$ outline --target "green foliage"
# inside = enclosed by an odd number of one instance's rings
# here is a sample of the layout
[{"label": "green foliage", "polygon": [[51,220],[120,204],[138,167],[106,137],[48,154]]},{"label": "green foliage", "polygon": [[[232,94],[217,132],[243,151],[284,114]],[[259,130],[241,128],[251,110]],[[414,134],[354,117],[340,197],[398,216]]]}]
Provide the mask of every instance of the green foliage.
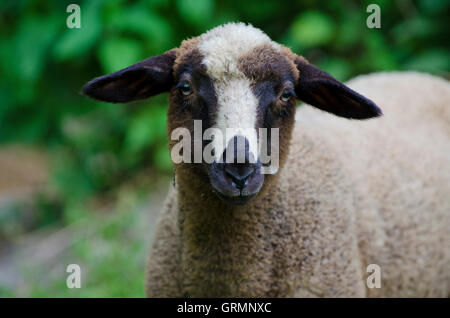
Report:
[{"label": "green foliage", "polygon": [[[35,297],[144,297],[145,267],[145,257],[148,247],[148,239],[145,235],[149,225],[141,221],[145,220],[137,205],[139,201],[137,196],[132,194],[125,194],[119,200],[117,208],[112,211],[112,216],[106,217],[95,213],[81,206],[69,212],[71,225],[69,229],[71,237],[71,242],[64,254],[58,256],[58,261],[49,268],[43,263],[24,263],[21,270],[24,274],[24,278],[31,287],[26,293],[19,296]],[[80,264],[82,277],[80,289],[69,289],[66,285],[67,274],[65,266],[72,263]],[[3,290],[0,285],[0,295],[14,295],[11,291]],[[45,276],[41,274],[51,272]]]},{"label": "green foliage", "polygon": [[[177,45],[184,38],[196,35],[221,22],[239,20],[252,23],[266,31],[271,37],[287,45],[338,78],[344,80],[360,73],[384,70],[414,69],[445,75],[449,71],[448,45],[445,41],[446,19],[449,7],[448,2],[437,0],[395,4],[390,1],[380,1],[382,22],[382,29],[368,29],[365,25],[366,7],[357,1],[306,2],[300,3],[269,1],[162,0],[156,1],[81,1],[81,29],[68,29],[65,25],[68,14],[64,11],[70,1],[11,1],[1,4],[0,39],[0,98],[0,142],[23,141],[53,146],[56,162],[64,161],[57,170],[56,180],[60,188],[72,192],[89,195],[115,186],[123,177],[147,164],[152,164],[166,171],[170,170],[170,162],[163,162],[169,157],[165,153],[165,110],[166,98],[153,99],[135,105],[106,105],[88,100],[77,93],[86,81],[98,75],[116,71],[149,56],[161,53]],[[82,189],[73,189],[75,184]]]},{"label": "green foliage", "polygon": [[299,47],[308,48],[329,43],[334,34],[334,29],[333,21],[326,15],[318,11],[309,10],[302,13],[295,19],[291,27],[292,36],[294,43],[298,45]]},{"label": "green foliage", "polygon": [[[98,40],[102,34],[102,28],[101,13],[103,1],[88,1],[84,7],[83,5],[81,23],[82,28],[78,29],[69,29],[67,28],[56,42],[53,50],[54,57],[57,61],[80,58],[94,48]],[[61,29],[61,25],[59,25],[57,29]]]},{"label": "green foliage", "polygon": [[205,20],[209,22],[214,12],[214,0],[177,0],[176,5],[179,12],[181,18],[185,21],[200,29],[200,30],[204,28],[205,24]]}]

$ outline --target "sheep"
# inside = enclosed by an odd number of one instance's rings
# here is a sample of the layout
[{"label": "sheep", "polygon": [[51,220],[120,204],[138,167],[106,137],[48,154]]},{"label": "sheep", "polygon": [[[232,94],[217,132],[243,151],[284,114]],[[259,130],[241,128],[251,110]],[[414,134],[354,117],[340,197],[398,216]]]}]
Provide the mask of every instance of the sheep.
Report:
[{"label": "sheep", "polygon": [[[414,297],[433,296],[448,297],[450,293],[450,107],[450,86],[447,81],[430,75],[411,72],[379,73],[358,77],[344,85],[286,47],[273,41],[259,29],[242,23],[230,23],[215,28],[199,36],[183,41],[180,47],[138,63],[118,72],[97,78],[86,84],[83,93],[97,100],[122,103],[149,97],[162,92],[170,92],[167,129],[170,149],[177,143],[170,138],[173,130],[182,126],[193,132],[193,120],[201,120],[205,128],[279,128],[279,170],[273,174],[261,174],[261,161],[250,160],[245,130],[225,140],[224,153],[245,152],[245,162],[175,163],[175,183],[171,186],[158,223],[148,262],[146,292],[149,297]],[[367,282],[369,264],[379,265],[382,285],[371,289]],[[235,147],[231,140],[244,140],[245,147]],[[297,98],[307,103],[297,109]]]}]

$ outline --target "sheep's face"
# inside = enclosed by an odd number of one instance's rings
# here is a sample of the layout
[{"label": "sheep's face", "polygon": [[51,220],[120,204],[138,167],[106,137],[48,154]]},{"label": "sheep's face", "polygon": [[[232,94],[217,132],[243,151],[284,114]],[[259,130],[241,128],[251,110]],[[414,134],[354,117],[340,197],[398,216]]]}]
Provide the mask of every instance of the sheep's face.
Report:
[{"label": "sheep's face", "polygon": [[[164,91],[170,91],[170,101],[168,121],[168,131],[172,155],[182,154],[184,160],[178,164],[194,171],[196,176],[204,180],[221,199],[230,204],[244,204],[256,196],[260,191],[265,180],[278,170],[278,159],[271,156],[279,152],[279,165],[283,166],[288,149],[294,118],[297,97],[317,107],[343,117],[360,119],[374,117],[381,113],[375,104],[350,89],[327,74],[319,70],[286,48],[270,40],[262,31],[243,24],[228,24],[216,28],[198,37],[183,42],[179,49],[175,49],[158,56],[150,58],[121,71],[95,79],[86,85],[82,92],[97,99],[112,102],[124,102],[148,97]],[[181,128],[190,135],[182,134],[189,147],[181,147],[178,152],[179,140],[172,133]],[[260,155],[263,148],[266,160]]]},{"label": "sheep's face", "polygon": [[[217,195],[229,203],[245,203],[256,195],[263,185],[266,174],[275,172],[278,167],[275,162],[279,158],[269,158],[274,160],[261,160],[260,145],[269,150],[264,154],[272,154],[270,150],[272,146],[279,148],[279,142],[286,148],[294,117],[296,101],[294,88],[298,77],[298,71],[294,63],[285,53],[281,46],[273,42],[261,31],[244,25],[234,24],[212,30],[199,37],[184,42],[178,51],[174,69],[174,86],[171,92],[171,100],[169,114],[169,132],[181,126],[189,129],[192,136],[196,136],[193,120],[201,121],[201,133],[196,135],[202,139],[209,131],[218,132],[212,140],[202,140],[197,144],[202,144],[202,153],[209,144],[214,150],[214,160],[192,167],[199,172],[199,176],[208,179],[212,188]],[[274,146],[271,142],[273,129],[277,129],[278,137]],[[195,142],[199,140],[192,140],[192,150]]]}]

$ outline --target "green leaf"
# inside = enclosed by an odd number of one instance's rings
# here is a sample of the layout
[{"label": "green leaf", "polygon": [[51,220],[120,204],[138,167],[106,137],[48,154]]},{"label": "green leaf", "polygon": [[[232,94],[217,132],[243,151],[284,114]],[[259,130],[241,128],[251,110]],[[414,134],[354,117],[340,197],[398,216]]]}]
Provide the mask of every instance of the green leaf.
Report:
[{"label": "green leaf", "polygon": [[436,30],[437,26],[436,22],[430,19],[427,19],[421,16],[417,16],[412,18],[401,21],[393,28],[391,32],[394,38],[398,45],[418,45],[418,39],[426,39],[431,37]]},{"label": "green leaf", "polygon": [[450,72],[450,62],[449,55],[450,57],[450,52],[445,50],[433,50],[431,51],[426,51],[410,59],[405,65],[406,70],[407,69],[434,73],[441,72]]},{"label": "green leaf", "polygon": [[[47,17],[45,21],[41,16],[29,16],[23,20],[14,36],[14,48],[10,51],[9,62],[9,66],[20,80],[24,82],[35,82],[40,76],[46,63],[47,52],[52,40],[56,34],[57,28],[57,22],[54,15]],[[11,63],[12,60],[20,61],[20,63]]]},{"label": "green leaf", "polygon": [[294,43],[304,47],[311,47],[328,43],[331,39],[334,33],[334,24],[330,17],[318,11],[305,11],[298,16],[291,27],[291,31]]},{"label": "green leaf", "polygon": [[112,38],[102,42],[98,50],[98,58],[103,69],[107,73],[114,72],[131,65],[137,62],[142,59],[144,54],[140,45],[136,40],[125,38]]},{"label": "green leaf", "polygon": [[128,129],[125,140],[125,153],[136,153],[153,144],[158,140],[164,140],[165,136],[166,116],[166,107],[160,107],[156,105],[149,104],[147,107],[134,114]]},{"label": "green leaf", "polygon": [[450,2],[447,0],[420,0],[419,3],[419,8],[427,13],[437,14],[441,12],[445,12],[450,6]]},{"label": "green leaf", "polygon": [[397,63],[393,54],[392,53],[392,48],[388,45],[386,40],[379,31],[374,30],[370,30],[365,34],[364,39],[365,48],[364,53],[359,60],[360,60],[361,64],[370,71],[393,70],[397,67]]},{"label": "green leaf", "polygon": [[147,9],[141,5],[137,5],[126,10],[118,10],[111,14],[108,19],[108,26],[121,32],[128,31],[137,34],[147,41],[145,44],[149,46],[154,53],[170,49],[174,45],[173,40],[173,29],[164,17],[165,16],[158,15]]},{"label": "green leaf", "polygon": [[345,60],[329,57],[323,59],[317,63],[320,69],[321,69],[329,73],[334,77],[339,80],[343,81],[349,78],[351,74],[351,66],[349,62]]},{"label": "green leaf", "polygon": [[168,145],[159,145],[156,150],[153,154],[153,159],[155,166],[159,169],[163,171],[170,171],[173,167],[171,159],[169,150],[167,146]]},{"label": "green leaf", "polygon": [[146,0],[144,1],[149,7],[153,8],[166,7],[170,5],[170,0]]},{"label": "green leaf", "polygon": [[339,48],[340,49],[351,46],[355,45],[358,41],[360,37],[362,32],[361,28],[354,26],[357,25],[363,25],[364,21],[358,15],[353,12],[349,13],[351,14],[346,14],[340,21],[338,28],[338,32],[337,40]]},{"label": "green leaf", "polygon": [[214,11],[215,4],[213,0],[177,0],[176,5],[182,19],[191,24],[198,27],[202,27],[207,25],[210,18]]}]

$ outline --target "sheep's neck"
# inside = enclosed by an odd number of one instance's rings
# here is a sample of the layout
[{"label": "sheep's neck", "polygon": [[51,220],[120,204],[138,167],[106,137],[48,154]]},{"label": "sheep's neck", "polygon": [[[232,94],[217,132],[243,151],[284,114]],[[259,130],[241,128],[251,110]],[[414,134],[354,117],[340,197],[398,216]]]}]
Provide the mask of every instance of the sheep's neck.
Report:
[{"label": "sheep's neck", "polygon": [[184,280],[184,288],[188,296],[236,296],[240,295],[269,296],[274,296],[270,281],[274,271],[271,260],[274,256],[274,248],[268,239],[271,235],[270,231],[276,228],[270,224],[274,222],[273,217],[269,217],[260,206],[264,201],[266,191],[244,206],[230,206],[221,201],[210,189],[210,185],[192,181],[193,177],[188,174],[182,175],[177,175],[179,208],[179,224],[182,237],[181,258]]}]

